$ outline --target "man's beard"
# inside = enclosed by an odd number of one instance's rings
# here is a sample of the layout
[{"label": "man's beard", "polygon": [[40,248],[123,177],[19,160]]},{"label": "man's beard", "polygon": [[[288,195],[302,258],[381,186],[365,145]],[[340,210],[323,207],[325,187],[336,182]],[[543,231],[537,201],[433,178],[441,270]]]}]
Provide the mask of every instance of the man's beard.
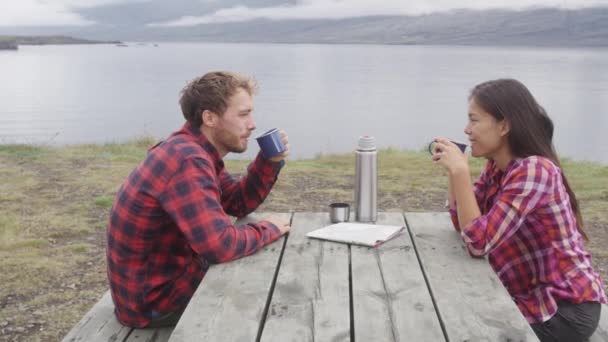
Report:
[{"label": "man's beard", "polygon": [[247,144],[241,146],[240,136],[233,134],[224,128],[222,127],[218,129],[217,135],[217,140],[219,144],[221,144],[225,151],[230,152],[237,153],[241,153],[245,152],[247,148]]}]

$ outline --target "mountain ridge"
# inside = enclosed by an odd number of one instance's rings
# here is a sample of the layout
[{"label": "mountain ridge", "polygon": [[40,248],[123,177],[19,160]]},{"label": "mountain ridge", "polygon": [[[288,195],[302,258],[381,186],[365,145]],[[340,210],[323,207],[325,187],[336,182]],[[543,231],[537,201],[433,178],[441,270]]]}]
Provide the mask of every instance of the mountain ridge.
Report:
[{"label": "mountain ridge", "polygon": [[[188,27],[152,27],[141,23],[146,21],[140,18],[136,24],[101,24],[84,27],[26,28],[13,28],[13,33],[17,30],[34,34],[40,31],[99,40],[150,41],[191,41],[261,43],[394,44],[450,45],[591,46],[601,47],[608,46],[608,6],[573,10],[566,10],[550,8],[539,8],[522,11],[506,10],[456,10],[417,16],[381,16],[340,19],[280,20],[259,19],[243,22],[204,24]],[[0,28],[1,34],[11,28]]]}]

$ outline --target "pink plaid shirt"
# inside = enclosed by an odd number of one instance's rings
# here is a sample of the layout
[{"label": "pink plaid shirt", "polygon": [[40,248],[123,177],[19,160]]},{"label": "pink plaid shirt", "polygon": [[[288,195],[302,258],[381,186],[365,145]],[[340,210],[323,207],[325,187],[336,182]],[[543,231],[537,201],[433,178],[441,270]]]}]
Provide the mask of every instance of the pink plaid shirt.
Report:
[{"label": "pink plaid shirt", "polygon": [[[559,300],[578,304],[586,301],[607,303],[604,286],[598,274],[592,270],[591,256],[585,249],[582,238],[576,227],[577,223],[570,204],[568,194],[562,181],[561,170],[548,159],[536,156],[511,161],[505,172],[500,171],[491,159],[474,186],[474,192],[482,215],[461,230],[461,236],[473,256],[488,256],[488,261],[529,323],[545,322],[556,313]],[[449,209],[455,228],[460,230],[456,211]]]}]

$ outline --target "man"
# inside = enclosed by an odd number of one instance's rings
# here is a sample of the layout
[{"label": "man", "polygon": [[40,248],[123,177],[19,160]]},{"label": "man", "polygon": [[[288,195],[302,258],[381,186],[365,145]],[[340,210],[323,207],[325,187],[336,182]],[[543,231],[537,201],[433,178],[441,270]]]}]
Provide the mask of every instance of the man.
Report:
[{"label": "man", "polygon": [[257,223],[235,226],[227,215],[242,217],[256,209],[265,199],[275,182],[289,150],[287,135],[281,130],[281,137],[287,151],[266,161],[260,153],[248,169],[247,175],[237,180],[225,171],[222,159],[229,152],[241,153],[246,150],[249,138],[256,125],[252,116],[255,84],[251,79],[228,72],[212,72],[192,81],[182,90],[180,102],[183,114],[187,121],[181,129],[162,142],[151,148],[147,156],[128,177],[118,192],[112,209],[107,234],[107,252],[108,276],[117,319],[125,325],[136,328],[175,325],[206,272],[210,264],[230,261],[251,254],[280,237],[290,229],[289,222],[277,217],[269,217]]}]

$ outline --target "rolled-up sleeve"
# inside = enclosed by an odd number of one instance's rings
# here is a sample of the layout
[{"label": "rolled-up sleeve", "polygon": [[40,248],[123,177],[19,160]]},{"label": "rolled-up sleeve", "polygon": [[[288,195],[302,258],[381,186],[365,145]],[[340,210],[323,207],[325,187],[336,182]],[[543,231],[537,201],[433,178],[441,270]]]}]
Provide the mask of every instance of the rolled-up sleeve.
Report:
[{"label": "rolled-up sleeve", "polygon": [[536,209],[545,205],[550,199],[555,180],[559,173],[552,169],[546,164],[533,159],[528,159],[508,172],[502,182],[503,188],[495,202],[487,213],[476,218],[461,230],[462,237],[472,255],[481,256],[487,254],[515,233],[524,223],[528,216]]},{"label": "rolled-up sleeve", "polygon": [[[483,208],[483,205],[488,186],[489,176],[492,165],[489,161],[488,163],[478,178],[473,185],[473,190],[479,209]],[[460,232],[461,230],[460,224],[458,218],[458,214],[456,209],[458,204],[454,201],[453,205],[448,205],[448,211],[450,215],[455,230]]]},{"label": "rolled-up sleeve", "polygon": [[252,212],[266,199],[277,179],[279,173],[285,161],[277,162],[272,162],[263,158],[259,153],[257,157],[249,166],[247,174],[243,177],[237,179],[224,170],[219,175],[222,192],[221,199],[221,204],[228,214],[238,217],[242,217]]}]

